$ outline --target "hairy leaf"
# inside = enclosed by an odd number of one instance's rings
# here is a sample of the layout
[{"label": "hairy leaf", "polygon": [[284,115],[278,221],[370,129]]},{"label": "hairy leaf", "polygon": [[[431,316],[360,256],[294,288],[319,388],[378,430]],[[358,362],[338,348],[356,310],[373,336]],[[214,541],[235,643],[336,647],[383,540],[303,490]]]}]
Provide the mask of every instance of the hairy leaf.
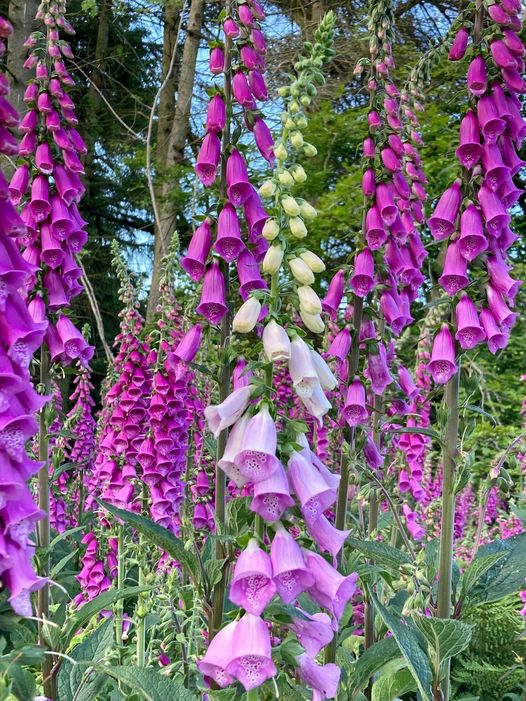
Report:
[{"label": "hairy leaf", "polygon": [[130,666],[125,667],[97,665],[97,669],[105,673],[112,678],[140,694],[145,701],[195,701],[195,695],[184,687],[183,685],[152,669],[142,667]]},{"label": "hairy leaf", "polygon": [[387,544],[375,541],[366,541],[353,538],[348,538],[346,541],[350,546],[375,562],[385,566],[397,569],[402,565],[411,563],[412,559],[406,552],[399,550]]},{"label": "hairy leaf", "polygon": [[467,647],[470,641],[472,632],[471,626],[465,624],[457,620],[447,619],[431,618],[415,613],[412,618],[425,637],[428,644],[428,655],[433,667],[435,682],[439,684],[441,677],[441,672],[444,662],[459,654]]},{"label": "hairy leaf", "polygon": [[400,650],[395,638],[389,637],[378,641],[363,653],[356,662],[352,663],[349,675],[349,688],[351,695],[353,699],[355,694],[365,688],[366,688],[372,675],[382,668],[386,663],[400,655]]},{"label": "hairy leaf", "polygon": [[416,683],[410,670],[405,668],[385,676],[381,676],[374,684],[372,688],[372,701],[393,701],[403,694],[412,691],[416,691]]}]

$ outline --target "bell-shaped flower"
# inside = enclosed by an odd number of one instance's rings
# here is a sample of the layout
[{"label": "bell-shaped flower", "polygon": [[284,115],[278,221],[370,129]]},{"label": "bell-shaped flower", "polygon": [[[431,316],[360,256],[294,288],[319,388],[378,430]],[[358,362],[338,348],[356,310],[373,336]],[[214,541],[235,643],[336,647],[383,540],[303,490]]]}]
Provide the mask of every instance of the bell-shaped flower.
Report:
[{"label": "bell-shaped flower", "polygon": [[250,613],[246,613],[238,622],[235,633],[235,644],[231,662],[227,666],[227,673],[239,681],[246,691],[259,687],[265,681],[277,675],[277,670],[272,660],[270,634],[267,625],[261,618]]},{"label": "bell-shaped flower", "polygon": [[267,286],[261,275],[258,263],[252,252],[245,248],[239,255],[237,262],[237,270],[240,287],[239,289],[242,299],[246,301],[251,291],[258,289],[266,289]]},{"label": "bell-shaped flower", "polygon": [[232,80],[232,92],[235,99],[244,109],[252,110],[256,109],[256,103],[246,76],[242,70],[239,70],[234,73]]},{"label": "bell-shaped flower", "polygon": [[439,279],[439,283],[449,296],[454,296],[460,290],[469,285],[469,279],[467,275],[467,262],[465,258],[462,254],[459,246],[457,242],[452,242],[447,248],[442,275]]},{"label": "bell-shaped flower", "polygon": [[504,227],[508,225],[510,221],[510,216],[506,210],[498,194],[489,189],[484,183],[480,188],[477,195],[487,229],[491,235],[498,235]]},{"label": "bell-shaped flower", "polygon": [[64,352],[69,360],[82,357],[89,345],[80,331],[75,326],[68,317],[64,315],[60,315],[57,322],[56,327],[57,332],[64,347]]},{"label": "bell-shaped flower", "polygon": [[493,354],[507,346],[509,341],[509,334],[501,329],[489,309],[483,308],[480,313],[480,322],[486,336],[488,349]]},{"label": "bell-shaped flower", "polygon": [[390,372],[387,361],[387,353],[384,344],[380,342],[377,345],[377,353],[372,349],[368,355],[367,376],[371,383],[371,387],[375,395],[382,395],[387,387],[393,382],[393,378]]},{"label": "bell-shaped flower", "polygon": [[274,140],[269,128],[262,118],[257,118],[254,123],[253,132],[256,145],[262,156],[267,160],[271,167],[274,167],[275,160],[274,151]]},{"label": "bell-shaped flower", "polygon": [[219,165],[221,154],[221,143],[219,138],[216,133],[209,132],[205,136],[201,145],[196,162],[195,169],[197,175],[199,179],[205,187],[211,186],[214,182],[216,178],[218,165]]},{"label": "bell-shaped flower", "polygon": [[212,48],[210,53],[209,60],[209,64],[210,72],[214,75],[218,75],[222,73],[224,69],[224,52],[220,45]]},{"label": "bell-shaped flower", "polygon": [[515,305],[515,299],[522,283],[522,281],[512,278],[509,274],[507,265],[500,256],[488,256],[486,263],[488,270],[491,284],[498,290],[505,295],[511,305]]},{"label": "bell-shaped flower", "polygon": [[377,206],[374,205],[368,209],[366,216],[365,229],[366,227],[366,240],[370,250],[378,250],[385,242],[387,238],[387,232],[379,210]]},{"label": "bell-shaped flower", "polygon": [[363,450],[364,457],[368,466],[375,471],[381,468],[384,462],[384,458],[371,434],[366,434]]},{"label": "bell-shaped flower", "polygon": [[402,507],[403,514],[405,518],[406,526],[412,537],[416,540],[420,540],[424,537],[425,533],[425,529],[418,524],[416,512],[412,511],[408,504],[403,504]]},{"label": "bell-shaped flower", "polygon": [[294,389],[300,398],[307,398],[311,396],[315,388],[319,383],[319,379],[309,347],[299,336],[295,336],[291,342],[290,347],[289,372],[292,380]]},{"label": "bell-shaped flower", "polygon": [[230,431],[223,454],[217,464],[236,485],[238,487],[244,486],[249,480],[240,473],[239,469],[235,463],[235,459],[240,451],[243,437],[245,431],[250,419],[247,415],[243,415],[237,421]]},{"label": "bell-shaped flower", "polygon": [[46,219],[51,212],[51,206],[48,180],[42,175],[38,175],[33,181],[31,188],[31,196],[29,206],[30,213],[36,222],[40,222]]},{"label": "bell-shaped flower", "polygon": [[486,286],[486,291],[489,308],[495,320],[505,332],[510,332],[515,323],[517,318],[517,314],[512,312],[508,307],[500,291],[491,284]]},{"label": "bell-shaped flower", "polygon": [[484,136],[485,143],[483,149],[482,155],[483,159],[483,167],[486,168],[484,164],[484,150],[489,145],[495,145],[499,136],[503,133],[506,128],[506,121],[500,117],[498,110],[492,95],[485,95],[479,99],[477,106],[477,116],[480,128]]},{"label": "bell-shaped flower", "polygon": [[455,224],[462,198],[461,187],[460,180],[455,180],[453,184],[442,194],[434,210],[433,214],[428,221],[434,240],[442,240],[448,237],[455,230]]},{"label": "bell-shaped flower", "polygon": [[201,344],[202,334],[202,326],[199,324],[194,324],[185,334],[174,349],[173,354],[177,360],[189,363],[193,361],[199,350]]},{"label": "bell-shaped flower", "polygon": [[341,303],[344,291],[345,279],[345,274],[343,270],[339,270],[334,276],[329,284],[329,286],[326,294],[322,301],[322,307],[324,311],[328,313],[331,319],[335,319],[338,310]]},{"label": "bell-shaped flower", "polygon": [[2,573],[2,580],[4,585],[10,593],[9,597],[9,601],[15,613],[23,617],[28,617],[32,616],[31,594],[46,585],[47,579],[37,576],[31,566],[29,554],[30,550],[26,548],[18,547],[14,545],[7,545],[7,549],[5,557],[5,561],[8,566]]},{"label": "bell-shaped flower", "polygon": [[236,633],[239,622],[234,621],[220,629],[211,641],[203,658],[197,662],[197,666],[200,672],[205,676],[213,680],[216,684],[222,688],[230,684],[234,681],[233,675],[227,673],[226,669],[234,657],[234,650],[237,646]]},{"label": "bell-shaped flower", "polygon": [[256,99],[260,101],[264,101],[268,100],[268,92],[265,80],[262,74],[257,70],[251,70],[249,73],[249,83],[250,89],[253,95]]},{"label": "bell-shaped flower", "polygon": [[365,249],[357,254],[354,261],[354,270],[348,283],[358,297],[364,297],[374,288],[374,260],[372,255],[368,249]]},{"label": "bell-shaped flower", "polygon": [[487,248],[488,244],[483,225],[482,217],[478,208],[471,202],[462,213],[460,221],[460,236],[456,243],[462,256],[468,261],[472,261],[480,255]]},{"label": "bell-shaped flower", "polygon": [[285,471],[281,463],[267,479],[259,481],[254,485],[253,496],[250,509],[261,516],[264,520],[270,522],[279,520],[286,510],[294,505],[294,501],[290,495],[289,484]]},{"label": "bell-shaped flower", "polygon": [[432,376],[435,383],[440,384],[446,384],[456,372],[457,368],[455,361],[455,343],[447,324],[444,324],[434,339],[430,361],[428,365],[428,369]]},{"label": "bell-shaped flower", "polygon": [[263,347],[266,357],[270,362],[274,362],[282,360],[289,360],[291,352],[291,343],[289,338],[285,329],[281,326],[272,318],[265,326],[262,335]]},{"label": "bell-shaped flower", "polygon": [[238,333],[248,333],[253,330],[257,323],[261,313],[261,303],[254,297],[249,297],[242,305],[234,316],[232,323],[233,330]]},{"label": "bell-shaped flower", "polygon": [[472,60],[468,68],[467,79],[468,90],[475,96],[480,96],[484,94],[487,88],[487,77],[486,66],[483,57],[479,54]]},{"label": "bell-shaped flower", "polygon": [[233,206],[228,202],[222,209],[219,214],[217,224],[217,235],[214,249],[225,261],[230,262],[236,259],[245,246],[241,238],[240,225],[237,214]]},{"label": "bell-shaped flower", "polygon": [[351,347],[351,335],[349,327],[344,327],[333,339],[327,351],[327,355],[333,357],[337,358],[342,361],[346,359]]},{"label": "bell-shaped flower", "polygon": [[291,486],[299,500],[302,512],[306,520],[311,523],[315,522],[318,517],[336,501],[336,491],[325,480],[321,473],[301,453],[293,452],[288,463],[288,475]]},{"label": "bell-shaped flower", "polygon": [[211,405],[205,408],[204,413],[206,419],[210,430],[216,439],[220,433],[225,429],[237,422],[241,417],[248,406],[252,390],[252,386],[246,386],[233,391],[220,405]]},{"label": "bell-shaped flower", "polygon": [[369,415],[366,407],[365,392],[363,385],[359,379],[355,378],[350,384],[346,394],[343,412],[344,420],[352,427],[365,423]]},{"label": "bell-shaped flower", "polygon": [[468,110],[461,122],[460,129],[460,144],[456,151],[456,155],[462,166],[471,169],[479,162],[482,154],[482,147],[480,143],[480,138],[479,123],[475,115],[472,110]]},{"label": "bell-shaped flower", "polygon": [[181,259],[181,266],[188,274],[195,283],[204,275],[206,268],[206,263],[212,244],[212,238],[210,228],[210,222],[207,217],[192,235],[186,256]]},{"label": "bell-shaped flower", "polygon": [[249,613],[259,616],[264,610],[276,593],[276,587],[272,578],[272,565],[269,555],[260,548],[256,539],[251,539],[245,549],[238,558],[235,565],[229,592],[229,599]]},{"label": "bell-shaped flower", "polygon": [[332,525],[325,515],[321,514],[312,522],[306,519],[307,527],[310,534],[321,550],[329,552],[334,558],[343,546],[346,539],[350,535],[350,530],[339,530]]},{"label": "bell-shaped flower", "polygon": [[270,415],[267,405],[263,404],[256,415],[251,418],[244,432],[241,444],[241,448],[235,459],[235,463],[241,474],[254,483],[267,479],[280,465],[278,458],[276,457],[277,435],[275,423]]},{"label": "bell-shaped flower", "polygon": [[303,683],[313,690],[313,701],[321,701],[324,699],[331,699],[336,696],[340,679],[341,671],[339,666],[333,663],[329,663],[322,665],[318,665],[307,653],[303,653],[296,658],[299,666],[298,669],[299,676]]},{"label": "bell-shaped flower", "polygon": [[280,523],[271,545],[271,558],[274,581],[276,585],[277,592],[284,603],[288,604],[295,600],[299,595],[314,584],[314,578],[306,565],[300,547],[292,537]]},{"label": "bell-shaped flower", "polygon": [[209,103],[207,111],[206,124],[205,128],[207,132],[218,133],[222,132],[225,126],[226,120],[226,108],[222,97],[218,93],[212,97]]},{"label": "bell-shaped flower", "polygon": [[338,623],[342,616],[346,603],[355,595],[358,573],[352,573],[347,576],[342,575],[321,556],[312,552],[304,551],[306,565],[314,578],[314,585],[309,588],[309,594],[318,604],[332,613]]},{"label": "bell-shaped flower", "polygon": [[456,332],[455,337],[463,349],[469,349],[473,348],[480,343],[485,340],[486,336],[478,317],[476,306],[467,294],[463,294],[455,308],[456,322]]},{"label": "bell-shaped flower", "polygon": [[330,643],[334,636],[330,617],[325,613],[321,612],[310,614],[298,608],[301,617],[294,617],[293,622],[289,628],[294,632],[300,643],[310,657],[315,658],[324,647]]},{"label": "bell-shaped flower", "polygon": [[450,61],[457,61],[461,60],[464,56],[466,51],[469,39],[469,32],[467,28],[461,27],[457,32],[454,38],[449,51],[448,57]]},{"label": "bell-shaped flower", "polygon": [[227,193],[230,201],[235,207],[239,207],[252,195],[253,189],[248,178],[247,167],[244,158],[238,150],[234,149],[228,158],[226,168]]},{"label": "bell-shaped flower", "polygon": [[244,203],[244,211],[245,217],[249,230],[249,241],[252,243],[257,243],[259,238],[262,234],[264,226],[269,217],[268,213],[264,209],[261,200],[257,191],[253,187],[252,194],[246,200]]},{"label": "bell-shaped flower", "polygon": [[197,313],[203,316],[212,324],[218,324],[227,312],[225,281],[217,260],[213,260],[205,274],[201,295],[200,303],[196,309]]}]

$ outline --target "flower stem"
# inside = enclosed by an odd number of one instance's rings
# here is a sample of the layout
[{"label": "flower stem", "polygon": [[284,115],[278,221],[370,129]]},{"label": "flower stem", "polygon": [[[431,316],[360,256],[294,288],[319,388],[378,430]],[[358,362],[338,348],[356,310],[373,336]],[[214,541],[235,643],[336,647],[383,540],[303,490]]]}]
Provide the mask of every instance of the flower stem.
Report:
[{"label": "flower stem", "polygon": [[[124,587],[125,571],[124,538],[124,527],[121,523],[118,527],[117,560],[117,589],[120,593]],[[124,618],[123,599],[121,599],[117,602],[116,609],[116,639],[118,646],[122,646],[123,642],[123,622]]]},{"label": "flower stem", "polygon": [[[460,367],[446,386],[444,402],[448,412],[443,453],[443,472],[439,572],[437,599],[437,617],[442,618],[449,618],[451,613],[453,549],[455,506],[455,499],[454,488],[455,484],[458,437],[459,410],[458,408]],[[442,684],[443,701],[448,701],[450,690],[450,669],[448,664]]]},{"label": "flower stem", "polygon": [[[224,66],[224,100],[226,111],[226,121],[222,136],[222,148],[220,198],[226,198],[226,172],[227,150],[230,143],[230,126],[232,114],[232,91],[231,87],[232,69],[232,40],[225,35]],[[211,625],[209,633],[211,640],[218,631],[222,625],[224,600],[228,571],[225,565],[220,580],[214,588],[212,598],[212,608]],[[226,482],[226,476],[216,463],[215,478],[215,519],[217,531],[223,533],[225,524]],[[224,401],[230,392],[230,363],[225,356],[220,374],[219,393],[219,402]],[[231,330],[231,316],[230,311],[222,318],[220,333],[220,351],[226,354],[229,345]],[[228,436],[228,430],[223,430],[219,436],[217,444],[217,462],[221,458],[224,452]],[[224,547],[220,539],[216,539],[215,554],[217,559],[225,559]],[[229,290],[229,270],[228,263],[221,261],[221,268],[225,281],[226,290]],[[227,0],[225,4],[225,17],[230,16],[231,8],[231,1]]]},{"label": "flower stem", "polygon": [[[49,577],[50,571],[50,523],[49,519],[50,497],[48,429],[46,411],[46,407],[43,407],[40,413],[39,426],[39,459],[43,464],[38,474],[38,506],[45,514],[38,524],[39,545],[42,550],[41,573],[42,577]],[[39,644],[45,647],[47,644],[44,638],[44,621],[49,619],[49,585],[47,584],[39,590],[37,607],[39,622]],[[42,673],[44,694],[51,699],[55,698],[54,678],[52,674],[53,660],[52,655],[44,655],[42,665]],[[44,344],[41,349],[40,372],[40,383],[45,395],[49,395],[51,384],[49,351]]]}]

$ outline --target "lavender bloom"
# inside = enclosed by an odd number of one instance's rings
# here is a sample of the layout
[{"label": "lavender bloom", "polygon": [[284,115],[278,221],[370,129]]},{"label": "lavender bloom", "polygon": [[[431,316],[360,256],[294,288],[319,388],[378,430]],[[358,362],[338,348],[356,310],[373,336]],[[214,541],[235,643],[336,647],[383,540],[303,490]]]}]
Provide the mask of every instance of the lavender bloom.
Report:
[{"label": "lavender bloom", "polygon": [[259,411],[249,422],[245,430],[241,444],[241,448],[235,459],[235,463],[241,474],[254,483],[268,479],[273,472],[279,467],[279,462],[275,454],[277,445],[277,435],[274,421],[270,415],[267,404],[261,406]]},{"label": "lavender bloom", "polygon": [[264,621],[260,618],[250,613],[246,613],[238,622],[235,631],[235,644],[230,661],[226,669],[227,673],[239,681],[247,691],[259,686],[266,680],[276,675],[277,671],[271,657],[271,645],[269,631]]},{"label": "lavender bloom", "polygon": [[314,699],[331,699],[336,696],[340,679],[341,670],[336,664],[330,663],[322,665],[318,665],[306,652],[297,657],[299,666],[299,674],[302,681],[313,689]]},{"label": "lavender bloom", "polygon": [[367,376],[371,383],[371,388],[376,395],[382,395],[388,385],[394,382],[387,363],[387,356],[385,347],[383,343],[378,343],[377,353],[370,352],[368,356]]},{"label": "lavender bloom", "polygon": [[210,429],[216,439],[219,436],[220,432],[238,421],[247,408],[252,390],[252,386],[246,386],[238,389],[233,392],[219,405],[211,405],[206,408],[204,413]]},{"label": "lavender bloom", "polygon": [[283,526],[279,525],[271,546],[271,557],[274,580],[278,594],[284,603],[288,604],[295,600],[299,595],[314,584],[314,577],[306,565],[300,548],[292,536],[285,530]]},{"label": "lavender bloom", "polygon": [[204,657],[197,664],[199,670],[203,675],[212,679],[222,688],[230,684],[234,681],[233,675],[227,672],[227,667],[231,661],[234,655],[234,641],[238,625],[238,621],[234,621],[223,627],[215,636],[210,643]]},{"label": "lavender bloom", "polygon": [[314,658],[318,655],[322,648],[329,644],[334,636],[330,618],[327,614],[320,612],[311,615],[300,609],[298,609],[304,618],[295,618],[293,623],[290,627],[297,637],[300,643],[310,657]]},{"label": "lavender bloom", "polygon": [[311,597],[320,605],[332,613],[337,621],[341,619],[346,604],[353,596],[356,590],[357,574],[353,573],[347,576],[343,576],[322,557],[315,553],[304,551],[306,567],[314,578],[314,584],[308,590]]},{"label": "lavender bloom", "polygon": [[272,522],[280,519],[286,510],[294,505],[294,501],[290,495],[288,480],[283,466],[280,463],[268,478],[257,482],[254,486],[253,497],[250,507],[251,510],[258,514],[266,521]]},{"label": "lavender bloom", "polygon": [[309,460],[299,453],[293,452],[288,462],[288,476],[291,485],[300,502],[302,512],[307,522],[314,523],[322,513],[336,501],[336,491],[325,480],[321,474],[312,464]]},{"label": "lavender bloom", "polygon": [[189,363],[193,360],[198,353],[202,337],[202,328],[200,324],[196,324],[191,327],[181,339],[173,352],[173,355],[177,360]]},{"label": "lavender bloom", "polygon": [[275,595],[276,588],[272,578],[272,566],[270,558],[258,545],[257,540],[251,539],[246,548],[237,559],[230,587],[229,597],[232,602],[254,615],[260,615]]},{"label": "lavender bloom", "polygon": [[331,318],[335,318],[343,296],[345,281],[345,274],[343,270],[339,270],[334,276],[329,284],[327,293],[322,301],[322,307],[324,311],[328,313]]}]

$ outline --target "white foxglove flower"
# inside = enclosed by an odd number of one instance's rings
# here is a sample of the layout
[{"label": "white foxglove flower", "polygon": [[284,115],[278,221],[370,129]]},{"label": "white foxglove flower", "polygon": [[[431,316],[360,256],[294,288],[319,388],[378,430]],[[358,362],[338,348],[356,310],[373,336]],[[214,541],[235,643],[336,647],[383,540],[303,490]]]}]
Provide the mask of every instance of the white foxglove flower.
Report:
[{"label": "white foxglove flower", "polygon": [[301,309],[305,312],[312,315],[319,315],[322,311],[322,303],[315,291],[310,286],[300,286],[297,290],[300,306]]},{"label": "white foxglove flower", "polygon": [[300,284],[305,285],[309,285],[313,284],[315,279],[312,271],[310,267],[300,258],[294,258],[289,261],[289,265],[292,273],[294,277]]},{"label": "white foxglove flower", "polygon": [[270,246],[265,255],[262,264],[262,270],[264,274],[272,275],[278,271],[282,263],[284,254],[281,244]]},{"label": "white foxglove flower", "polygon": [[320,382],[321,386],[324,390],[332,390],[336,388],[339,383],[326,362],[318,352],[312,349],[311,354]]},{"label": "white foxglove flower", "polygon": [[278,324],[275,320],[271,320],[266,325],[263,332],[262,337],[264,351],[269,361],[289,360],[291,351],[291,342],[284,328]]},{"label": "white foxglove flower", "polygon": [[305,262],[314,273],[320,273],[325,271],[326,267],[322,259],[314,253],[307,250],[300,254],[300,258]]},{"label": "white foxglove flower", "polygon": [[234,317],[232,324],[233,330],[239,333],[248,333],[253,330],[258,321],[261,310],[261,304],[255,297],[251,297],[245,301]]}]

